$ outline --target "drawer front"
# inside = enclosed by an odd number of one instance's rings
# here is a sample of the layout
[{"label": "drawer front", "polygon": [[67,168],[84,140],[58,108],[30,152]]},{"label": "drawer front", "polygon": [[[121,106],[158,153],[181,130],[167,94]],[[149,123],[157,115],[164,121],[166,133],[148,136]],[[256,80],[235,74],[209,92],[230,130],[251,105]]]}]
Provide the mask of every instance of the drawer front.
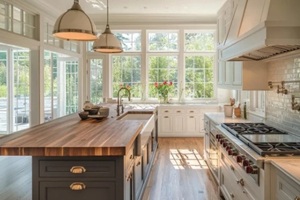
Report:
[{"label": "drawer front", "polygon": [[42,177],[54,178],[58,177],[63,178],[85,177],[98,178],[113,178],[117,175],[115,174],[116,170],[116,162],[114,161],[89,161],[91,160],[83,161],[60,161],[52,160],[50,161],[39,161],[39,176]]},{"label": "drawer front", "polygon": [[73,182],[66,181],[62,182],[41,182],[39,186],[40,193],[39,200],[84,200],[82,199],[91,200],[116,200],[116,190],[114,182]]},{"label": "drawer front", "polygon": [[163,109],[159,109],[158,112],[159,115],[165,115],[173,113],[173,110],[168,108],[161,108]]}]

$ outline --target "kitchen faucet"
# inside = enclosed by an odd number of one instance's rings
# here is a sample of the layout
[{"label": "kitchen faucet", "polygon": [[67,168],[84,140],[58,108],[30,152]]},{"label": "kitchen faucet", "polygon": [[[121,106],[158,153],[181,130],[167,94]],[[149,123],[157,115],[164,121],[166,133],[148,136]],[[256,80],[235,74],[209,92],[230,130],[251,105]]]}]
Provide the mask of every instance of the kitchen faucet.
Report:
[{"label": "kitchen faucet", "polygon": [[120,91],[123,90],[127,90],[128,92],[128,101],[130,101],[131,95],[130,91],[129,89],[125,87],[121,87],[118,91],[118,95],[117,106],[117,116],[121,115],[120,114],[120,105],[122,109],[122,114],[124,111],[124,107],[122,103],[122,96],[120,96]]}]

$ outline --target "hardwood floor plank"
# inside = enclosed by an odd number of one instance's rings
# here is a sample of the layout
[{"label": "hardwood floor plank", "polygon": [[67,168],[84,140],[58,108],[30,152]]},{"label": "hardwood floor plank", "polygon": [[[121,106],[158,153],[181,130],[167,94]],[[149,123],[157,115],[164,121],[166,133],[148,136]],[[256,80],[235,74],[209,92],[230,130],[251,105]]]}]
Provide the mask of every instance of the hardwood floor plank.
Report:
[{"label": "hardwood floor plank", "polygon": [[203,138],[159,138],[159,146],[157,156],[153,167],[151,173],[147,187],[144,193],[143,200],[219,200],[217,186],[203,158]]}]

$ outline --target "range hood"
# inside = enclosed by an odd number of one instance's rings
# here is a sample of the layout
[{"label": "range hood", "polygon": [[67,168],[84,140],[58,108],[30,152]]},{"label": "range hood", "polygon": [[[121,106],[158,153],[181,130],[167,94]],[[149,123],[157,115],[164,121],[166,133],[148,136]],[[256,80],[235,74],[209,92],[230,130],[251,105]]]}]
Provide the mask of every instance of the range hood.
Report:
[{"label": "range hood", "polygon": [[[295,53],[300,54],[300,0],[234,0],[232,4],[232,17],[222,45],[219,48],[219,58],[224,61],[261,61],[276,57],[282,57]],[[238,2],[235,5],[234,2]]]}]

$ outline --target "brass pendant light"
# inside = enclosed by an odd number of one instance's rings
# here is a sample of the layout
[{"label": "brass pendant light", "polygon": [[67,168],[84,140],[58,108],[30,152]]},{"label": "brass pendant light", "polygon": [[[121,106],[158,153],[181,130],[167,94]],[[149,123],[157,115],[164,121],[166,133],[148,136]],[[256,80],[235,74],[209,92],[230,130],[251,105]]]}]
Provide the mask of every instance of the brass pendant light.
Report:
[{"label": "brass pendant light", "polygon": [[57,20],[54,26],[53,35],[58,38],[67,40],[88,41],[93,41],[97,39],[95,24],[94,23],[89,17],[81,8],[79,4],[79,0],[74,0],[74,2],[73,6],[60,16]]},{"label": "brass pendant light", "polygon": [[94,41],[93,47],[93,51],[99,52],[102,53],[119,53],[123,52],[122,46],[120,42],[117,38],[111,31],[109,25],[109,11],[108,0],[107,1],[107,23],[105,31]]}]

